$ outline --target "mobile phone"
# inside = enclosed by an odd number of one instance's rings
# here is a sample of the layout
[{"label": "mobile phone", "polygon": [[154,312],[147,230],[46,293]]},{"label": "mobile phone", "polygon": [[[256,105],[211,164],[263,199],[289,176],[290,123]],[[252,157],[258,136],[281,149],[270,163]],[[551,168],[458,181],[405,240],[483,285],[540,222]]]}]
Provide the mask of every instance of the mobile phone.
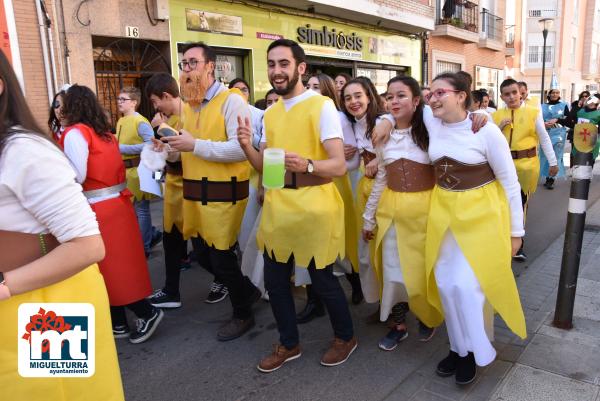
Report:
[{"label": "mobile phone", "polygon": [[157,134],[162,137],[179,135],[179,132],[171,127],[167,124],[165,123],[161,123],[158,128],[157,130]]}]

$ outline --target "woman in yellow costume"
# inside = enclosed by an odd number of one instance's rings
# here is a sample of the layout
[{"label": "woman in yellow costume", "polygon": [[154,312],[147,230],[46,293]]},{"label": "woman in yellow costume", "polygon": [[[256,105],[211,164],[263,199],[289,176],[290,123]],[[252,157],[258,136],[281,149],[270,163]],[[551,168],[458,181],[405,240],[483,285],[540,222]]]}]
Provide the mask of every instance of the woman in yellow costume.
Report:
[{"label": "woman in yellow costume", "polygon": [[[114,340],[112,335],[108,299],[102,276],[94,263],[104,258],[104,248],[95,216],[75,180],[75,173],[61,151],[39,132],[6,57],[0,53],[0,202],[3,211],[0,221],[0,315],[3,320],[0,336],[0,393],[3,399],[17,401],[31,400],[76,401],[120,401],[124,398]],[[26,327],[18,326],[18,307],[25,303],[87,303],[93,305],[95,312],[95,373],[90,377],[72,377],[27,378],[20,375],[18,369],[18,353],[20,342],[25,342]],[[45,326],[54,328],[51,313],[47,310],[49,319],[44,321]]]},{"label": "woman in yellow costume", "polygon": [[427,131],[423,121],[423,103],[418,82],[410,77],[394,77],[388,83],[386,100],[395,125],[386,144],[377,149],[379,163],[377,175],[364,212],[363,237],[365,241],[375,239],[376,256],[374,262],[380,296],[380,319],[385,322],[391,314],[393,324],[388,334],[379,341],[379,348],[388,351],[395,349],[400,341],[404,340],[408,335],[405,319],[409,308],[416,314],[420,322],[420,339],[425,342],[433,336],[434,329],[428,328],[438,326],[442,320],[441,314],[427,302],[425,266],[425,239],[431,192],[434,185],[433,171],[427,150],[429,141]]},{"label": "woman in yellow costume", "polygon": [[498,128],[489,121],[475,136],[471,130],[471,123],[467,111],[471,101],[469,85],[460,75],[447,73],[434,78],[428,98],[434,118],[424,115],[430,137],[428,153],[434,165],[436,184],[432,193],[426,240],[427,295],[430,303],[444,315],[450,343],[450,354],[437,365],[437,373],[442,376],[455,375],[457,385],[471,383],[476,375],[476,365],[486,366],[496,358],[496,352],[486,334],[484,312],[486,301],[499,313],[512,331],[522,338],[526,336],[525,322],[516,285],[511,268],[511,256],[519,249],[524,232],[519,183],[506,140]]},{"label": "woman in yellow costume", "polygon": [[[378,161],[371,139],[371,135],[376,125],[380,121],[379,117],[382,111],[378,94],[371,88],[372,84],[368,78],[360,77],[348,81],[342,90],[341,109],[351,123],[355,138],[357,150],[364,165],[364,174],[358,182],[356,190],[356,214],[358,221],[361,221],[363,212],[372,188],[377,169]],[[367,302],[372,303],[379,301],[379,291],[372,264],[372,260],[374,252],[374,244],[358,239],[358,267],[364,298]]]}]

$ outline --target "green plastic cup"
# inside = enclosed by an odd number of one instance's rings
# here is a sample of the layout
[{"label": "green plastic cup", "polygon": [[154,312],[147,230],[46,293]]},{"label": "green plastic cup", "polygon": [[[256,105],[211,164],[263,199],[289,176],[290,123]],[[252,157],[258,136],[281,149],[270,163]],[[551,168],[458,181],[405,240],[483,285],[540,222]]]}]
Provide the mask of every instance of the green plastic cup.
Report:
[{"label": "green plastic cup", "polygon": [[284,187],[285,179],[285,152],[283,149],[275,148],[265,148],[263,155],[263,171],[262,184],[265,189],[280,189]]}]

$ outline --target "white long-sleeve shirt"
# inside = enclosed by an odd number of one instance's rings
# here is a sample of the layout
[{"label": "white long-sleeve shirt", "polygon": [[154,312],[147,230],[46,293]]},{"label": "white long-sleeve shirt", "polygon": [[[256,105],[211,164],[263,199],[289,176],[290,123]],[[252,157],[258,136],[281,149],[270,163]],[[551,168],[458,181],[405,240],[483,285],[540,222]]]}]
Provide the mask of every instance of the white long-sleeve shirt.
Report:
[{"label": "white long-sleeve shirt", "polygon": [[431,109],[425,108],[424,118],[430,137],[430,143],[428,151],[431,160],[435,161],[445,156],[466,164],[475,164],[487,162],[493,170],[495,176],[503,187],[509,204],[511,225],[511,237],[521,237],[525,235],[523,220],[523,212],[521,203],[520,186],[508,144],[503,134],[493,122],[489,122],[475,134],[472,131],[472,122],[468,116],[465,120],[457,123],[447,124],[432,116]]},{"label": "white long-sleeve shirt", "polygon": [[[245,118],[251,119],[250,108],[242,96],[235,93],[228,96],[222,107],[222,114],[224,117],[227,137],[227,141],[215,141],[200,139],[196,139],[193,154],[196,156],[209,161],[225,163],[230,163],[244,161],[246,157],[237,139],[238,117]],[[199,113],[213,98],[224,91],[228,90],[221,82],[215,81],[207,91],[204,101],[194,111]]]},{"label": "white long-sleeve shirt", "polygon": [[[72,128],[68,133],[64,140],[64,152],[73,168],[75,172],[77,183],[83,184],[87,177],[87,169],[89,154],[89,145],[80,130],[76,128]],[[87,199],[90,204],[94,204],[105,200],[120,197],[119,193],[89,198]]]},{"label": "white long-sleeve shirt", "polygon": [[[535,123],[536,133],[539,139],[540,145],[544,154],[548,161],[550,166],[557,166],[557,159],[553,149],[552,143],[548,133],[546,129],[541,110],[536,119]],[[524,108],[525,103],[520,106]]]},{"label": "white long-sleeve shirt", "polygon": [[377,154],[379,161],[377,174],[363,214],[364,226],[364,230],[373,230],[376,225],[376,221],[375,217],[379,200],[387,184],[387,175],[386,166],[400,159],[408,159],[423,164],[430,164],[431,162],[428,153],[417,146],[413,140],[411,134],[411,128],[406,129],[393,129],[389,139],[382,149],[377,148]]},{"label": "white long-sleeve shirt", "polygon": [[48,140],[27,133],[13,135],[7,142],[0,158],[0,229],[34,234],[51,232],[61,243],[80,237],[100,234],[95,216],[82,193],[81,186],[75,182],[75,175],[63,153]]},{"label": "white long-sleeve shirt", "polygon": [[[344,145],[350,145],[354,147],[358,148],[355,135],[352,124],[345,113],[340,111],[338,112],[342,128]],[[360,163],[360,159],[359,152],[358,150],[350,160],[346,160],[346,167],[349,172],[358,169]]]}]

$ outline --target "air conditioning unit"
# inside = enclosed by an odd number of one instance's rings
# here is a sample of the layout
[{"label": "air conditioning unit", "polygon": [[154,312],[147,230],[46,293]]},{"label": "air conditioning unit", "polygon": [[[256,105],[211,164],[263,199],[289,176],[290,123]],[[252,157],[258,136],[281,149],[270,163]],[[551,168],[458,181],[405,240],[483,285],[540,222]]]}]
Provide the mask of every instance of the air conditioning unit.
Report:
[{"label": "air conditioning unit", "polygon": [[154,14],[155,14],[156,19],[161,20],[168,20],[169,18],[169,1],[167,0],[154,0],[155,6]]}]

